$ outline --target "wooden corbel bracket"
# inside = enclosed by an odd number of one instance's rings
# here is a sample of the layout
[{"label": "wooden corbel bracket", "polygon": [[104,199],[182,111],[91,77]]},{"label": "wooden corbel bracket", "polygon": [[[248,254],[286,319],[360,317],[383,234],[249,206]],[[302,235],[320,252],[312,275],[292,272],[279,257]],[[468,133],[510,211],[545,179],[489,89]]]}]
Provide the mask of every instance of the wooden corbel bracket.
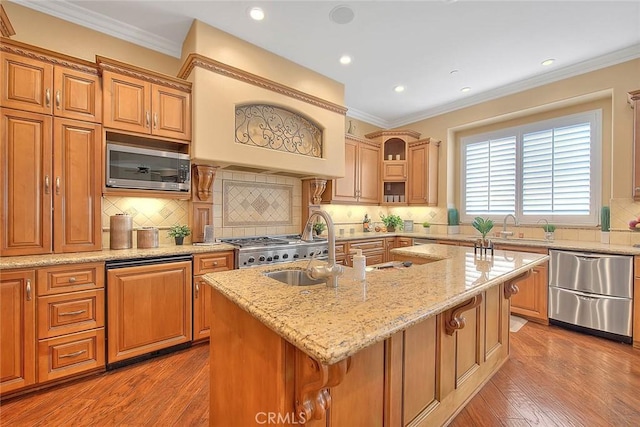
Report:
[{"label": "wooden corbel bracket", "polygon": [[331,397],[327,388],[333,387],[341,383],[345,375],[348,371],[350,367],[351,361],[350,357],[337,363],[330,365],[326,365],[319,362],[299,350],[296,350],[295,377],[295,388],[296,412],[301,419],[308,420],[314,419],[319,420],[323,419],[331,404]]},{"label": "wooden corbel bracket", "polygon": [[519,289],[516,283],[523,280],[527,278],[532,274],[531,268],[524,273],[504,283],[504,299],[508,299],[519,292]]},{"label": "wooden corbel bracket", "polygon": [[480,305],[482,301],[482,294],[478,294],[469,300],[446,312],[445,321],[445,331],[447,335],[452,335],[456,330],[463,329],[466,323],[466,319],[461,315],[466,311],[473,309]]}]

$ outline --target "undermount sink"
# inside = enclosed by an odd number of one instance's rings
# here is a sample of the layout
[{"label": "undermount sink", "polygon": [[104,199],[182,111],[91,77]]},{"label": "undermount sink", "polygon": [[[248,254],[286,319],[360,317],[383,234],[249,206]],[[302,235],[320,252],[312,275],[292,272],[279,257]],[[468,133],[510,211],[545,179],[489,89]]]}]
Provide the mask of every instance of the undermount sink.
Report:
[{"label": "undermount sink", "polygon": [[269,272],[263,274],[270,278],[281,282],[288,285],[297,286],[303,286],[314,285],[318,284],[325,283],[325,279],[313,279],[309,278],[304,270],[288,269],[290,270],[282,270]]}]

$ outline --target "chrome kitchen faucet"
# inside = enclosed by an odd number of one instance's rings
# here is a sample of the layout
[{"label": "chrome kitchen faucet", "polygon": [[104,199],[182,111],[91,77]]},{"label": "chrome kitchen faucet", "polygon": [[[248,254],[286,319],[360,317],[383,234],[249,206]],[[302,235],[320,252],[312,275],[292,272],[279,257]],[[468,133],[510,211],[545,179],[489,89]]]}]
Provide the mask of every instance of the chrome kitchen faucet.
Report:
[{"label": "chrome kitchen faucet", "polygon": [[338,285],[338,277],[343,274],[344,268],[336,263],[335,248],[335,231],[333,222],[329,214],[321,210],[315,210],[310,215],[302,233],[301,240],[309,242],[313,240],[313,217],[318,216],[323,218],[327,224],[328,236],[328,254],[327,265],[310,267],[305,270],[308,277],[312,279],[326,279],[327,286],[336,288]]}]

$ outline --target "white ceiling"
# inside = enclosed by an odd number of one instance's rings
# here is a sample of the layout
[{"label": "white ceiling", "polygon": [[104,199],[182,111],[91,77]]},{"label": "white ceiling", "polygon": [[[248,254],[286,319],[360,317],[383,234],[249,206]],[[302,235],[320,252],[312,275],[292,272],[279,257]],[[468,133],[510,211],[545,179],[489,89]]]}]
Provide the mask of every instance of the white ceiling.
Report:
[{"label": "white ceiling", "polygon": [[[343,83],[348,115],[385,128],[396,127],[438,114],[602,67],[640,57],[640,0],[622,1],[490,1],[470,0],[398,1],[143,1],[95,0],[51,1],[21,0],[18,3],[178,57],[182,42],[194,18],[225,31]],[[350,24],[336,24],[329,19],[330,10],[339,5],[347,5],[356,16]],[[254,6],[262,6],[267,16],[261,23],[250,20],[247,11]],[[346,52],[354,58],[349,66],[339,65],[338,58]],[[406,86],[405,93],[395,93],[392,88],[399,84]],[[548,67],[541,66],[541,61],[554,57],[555,63]],[[472,90],[462,94],[460,88],[469,86]]]}]

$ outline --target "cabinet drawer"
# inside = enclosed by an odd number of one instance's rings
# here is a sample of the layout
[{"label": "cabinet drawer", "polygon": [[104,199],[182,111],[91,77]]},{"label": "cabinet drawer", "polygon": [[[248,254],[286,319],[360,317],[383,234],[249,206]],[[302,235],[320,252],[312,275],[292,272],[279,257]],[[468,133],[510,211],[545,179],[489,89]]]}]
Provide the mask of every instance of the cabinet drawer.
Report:
[{"label": "cabinet drawer", "polygon": [[233,259],[233,252],[223,252],[214,254],[194,255],[194,275],[199,275],[212,272],[230,270],[234,268]]},{"label": "cabinet drawer", "polygon": [[66,377],[75,374],[100,368],[105,366],[105,346],[104,328],[38,341],[38,382],[43,382]]},{"label": "cabinet drawer", "polygon": [[399,237],[398,239],[398,243],[397,247],[405,247],[412,246],[413,244],[413,239],[411,238]]},{"label": "cabinet drawer", "polygon": [[38,338],[43,339],[100,327],[104,327],[105,313],[104,290],[100,289],[56,295],[43,296],[38,298]]},{"label": "cabinet drawer", "polygon": [[635,256],[634,259],[634,276],[638,278],[640,278],[640,256]]},{"label": "cabinet drawer", "polygon": [[366,251],[385,250],[385,242],[383,238],[378,240],[364,241],[350,242],[350,250],[357,249],[362,249],[363,253],[366,253]]},{"label": "cabinet drawer", "polygon": [[104,263],[92,263],[90,264],[79,264],[58,266],[39,269],[37,273],[37,287],[39,296],[57,294],[91,289],[104,288]]},{"label": "cabinet drawer", "polygon": [[[384,252],[375,252],[377,253],[367,254],[366,257],[366,264],[367,266],[371,265],[380,264],[385,262],[385,256]],[[348,257],[349,266],[353,266],[353,254]]]},{"label": "cabinet drawer", "polygon": [[344,255],[346,251],[345,252],[346,243],[336,243],[335,245],[335,249],[336,257],[340,255],[340,256]]}]

